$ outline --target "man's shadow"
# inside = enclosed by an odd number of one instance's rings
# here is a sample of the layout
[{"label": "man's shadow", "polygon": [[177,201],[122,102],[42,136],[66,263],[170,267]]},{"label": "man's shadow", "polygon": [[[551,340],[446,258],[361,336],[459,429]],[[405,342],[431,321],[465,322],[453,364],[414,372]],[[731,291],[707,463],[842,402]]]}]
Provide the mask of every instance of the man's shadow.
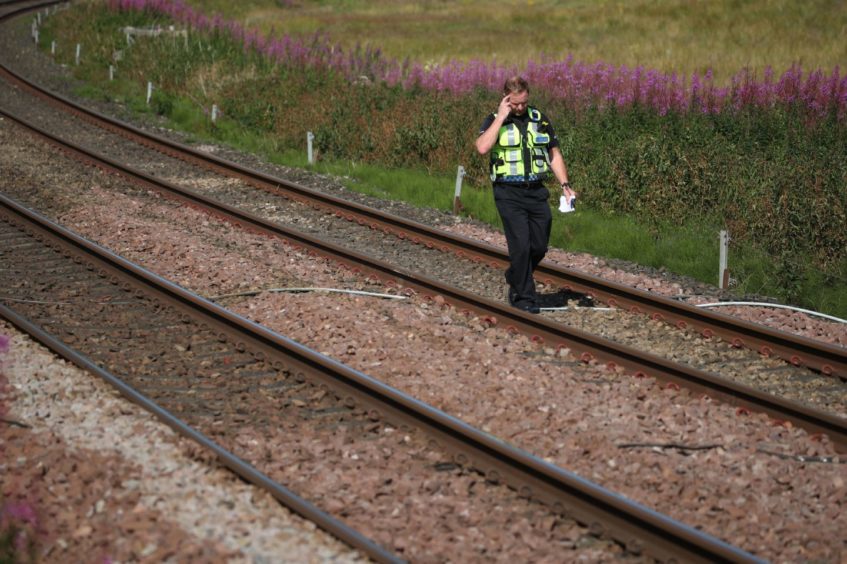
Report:
[{"label": "man's shadow", "polygon": [[596,307],[593,298],[584,293],[568,290],[560,290],[553,293],[538,294],[538,306],[541,308],[555,308],[572,306],[585,307]]}]

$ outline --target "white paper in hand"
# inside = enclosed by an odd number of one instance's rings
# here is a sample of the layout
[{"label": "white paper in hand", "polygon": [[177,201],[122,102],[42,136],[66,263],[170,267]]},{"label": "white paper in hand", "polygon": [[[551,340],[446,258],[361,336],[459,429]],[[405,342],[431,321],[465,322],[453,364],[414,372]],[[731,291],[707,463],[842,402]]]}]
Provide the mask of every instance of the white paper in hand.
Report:
[{"label": "white paper in hand", "polygon": [[563,194],[560,199],[559,211],[563,213],[568,213],[574,211],[575,207],[574,208],[575,202],[575,198],[567,198]]}]

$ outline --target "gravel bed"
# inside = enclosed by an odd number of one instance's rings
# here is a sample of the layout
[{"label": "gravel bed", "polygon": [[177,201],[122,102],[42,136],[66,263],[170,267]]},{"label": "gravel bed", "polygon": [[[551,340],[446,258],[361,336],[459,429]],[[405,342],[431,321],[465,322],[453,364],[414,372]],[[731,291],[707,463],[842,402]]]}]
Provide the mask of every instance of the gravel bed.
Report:
[{"label": "gravel bed", "polygon": [[[836,562],[846,550],[838,532],[845,526],[843,465],[836,463],[799,462],[793,455],[833,457],[832,444],[790,426],[776,426],[763,415],[738,416],[732,407],[659,386],[650,379],[624,378],[595,366],[582,366],[564,351],[553,351],[453,311],[413,300],[398,302],[360,296],[269,293],[223,301],[232,309],[384,381],[504,439],[645,504],[768,558],[792,560],[811,556]],[[120,195],[120,180],[55,157],[62,184],[29,176],[51,169],[31,144],[27,154],[18,154],[12,177],[16,185],[33,187],[28,194],[7,186],[24,197],[35,198],[64,224],[205,296],[287,285],[382,290],[333,265],[224,224],[201,213],[136,189]],[[36,160],[41,164],[25,173],[25,160]]]},{"label": "gravel bed", "polygon": [[[235,347],[235,343],[221,343],[217,332],[155,306],[146,298],[126,295],[117,285],[105,284],[97,274],[68,260],[55,263],[57,253],[50,248],[35,249],[25,244],[26,236],[12,238],[14,230],[4,226],[1,239],[13,242],[0,256],[3,267],[12,270],[26,263],[25,276],[0,273],[8,289],[28,300],[17,305],[22,314],[40,324],[170,412],[282,484],[338,516],[365,535],[414,561],[477,561],[493,554],[508,560],[595,560],[621,554],[620,546],[595,539],[587,529],[519,496],[507,488],[487,481],[476,472],[453,463],[451,454],[426,440],[415,428],[401,431],[318,386]],[[94,300],[105,305],[87,304],[86,294]]]},{"label": "gravel bed", "polygon": [[[620,377],[593,366],[580,366],[564,350],[558,353],[451,311],[417,302],[396,303],[361,297],[264,293],[256,297],[226,302],[235,310],[372,375],[522,447],[641,502],[772,560],[789,561],[818,559],[837,563],[845,557],[844,466],[826,439],[819,440],[791,426],[775,426],[762,415],[738,416],[732,407],[660,387],[651,380]],[[264,239],[235,231],[204,215],[114,184],[114,179],[63,161],[61,174],[50,170],[31,142],[31,152],[14,154],[15,162],[4,161],[4,190],[35,199],[73,229],[205,295],[290,284],[358,288],[369,287],[335,266],[288,252],[267,253]],[[685,281],[622,271],[594,258],[553,252],[550,258],[567,260],[588,270],[611,272],[637,286],[672,295],[703,293]],[[498,236],[473,224],[448,227],[493,240]],[[13,135],[4,124],[3,148],[15,146]],[[793,457],[800,454],[820,458],[821,462],[802,462]],[[43,164],[27,169],[34,160]]]},{"label": "gravel bed", "polygon": [[0,334],[10,338],[7,353],[0,355],[0,380],[7,384],[0,408],[9,407],[3,419],[26,425],[22,427],[0,422],[2,503],[27,505],[35,509],[30,522],[36,525],[40,561],[71,562],[84,555],[90,560],[121,562],[145,561],[214,562],[286,562],[363,561],[360,555],[279,505],[271,496],[240,481],[230,471],[210,461],[197,445],[180,437],[146,411],[122,398],[113,388],[61,359],[0,319]]}]

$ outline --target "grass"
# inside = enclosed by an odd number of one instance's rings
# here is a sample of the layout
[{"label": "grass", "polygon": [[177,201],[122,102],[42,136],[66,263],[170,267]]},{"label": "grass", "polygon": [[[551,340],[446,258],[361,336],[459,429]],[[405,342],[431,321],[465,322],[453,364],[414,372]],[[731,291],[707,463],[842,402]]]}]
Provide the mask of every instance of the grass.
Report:
[{"label": "grass", "polygon": [[[353,161],[325,160],[309,165],[305,151],[286,150],[278,147],[270,136],[259,134],[223,117],[214,128],[210,126],[208,117],[189,100],[172,97],[168,102],[167,126],[188,133],[197,141],[221,142],[241,150],[258,154],[276,164],[313,170],[320,173],[336,176],[348,189],[374,197],[408,202],[419,206],[451,211],[455,189],[455,176],[440,175],[413,168],[388,168]],[[704,280],[716,278],[717,244],[704,244],[709,237],[705,229],[664,227],[658,235],[654,226],[641,225],[630,217],[608,214],[580,206],[577,212],[567,215],[555,213],[551,245],[576,251],[623,259],[658,268],[663,267]],[[465,215],[502,229],[502,224],[494,206],[490,188],[464,184],[461,197]],[[155,114],[156,94],[149,108],[141,94],[128,94],[132,82],[116,80],[105,91],[90,83],[77,90],[77,94],[96,99],[113,97],[140,113]]]},{"label": "grass", "polygon": [[[201,141],[218,141],[287,166],[306,167],[305,136],[298,133],[300,124],[288,121],[284,127],[266,128],[266,110],[281,90],[283,97],[310,90],[295,89],[291,80],[301,80],[292,74],[273,80],[262,79],[263,65],[247,57],[247,65],[227,57],[234,51],[221,43],[191,42],[192,47],[204,43],[202,52],[195,49],[169,56],[165,42],[139,43],[128,52],[115,81],[109,83],[103,70],[115,46],[124,47],[119,37],[116,43],[107,33],[100,36],[100,44],[86,46],[89,56],[74,71],[88,82],[82,93],[92,98],[119,100],[135,111],[159,113],[169,119],[169,125]],[[631,216],[592,209],[583,199],[576,213],[565,215],[555,213],[552,246],[626,260],[687,275],[714,284],[717,277],[719,227],[704,217],[679,225],[648,218],[641,224]],[[802,263],[777,265],[790,288],[773,282],[774,261],[749,245],[738,244],[731,249],[730,270],[740,282],[738,292],[765,294],[843,317],[847,316],[847,263],[825,275]],[[415,205],[451,210],[456,170],[433,174],[431,169],[384,165],[378,160],[329,159],[325,154],[314,170],[338,176],[349,189],[380,197],[407,201]],[[443,99],[409,98],[416,102],[416,121],[409,131],[428,132],[436,126],[428,121],[433,116],[451,115],[451,121],[461,124],[479,117],[468,118],[467,107]],[[487,182],[476,186],[467,178],[462,196],[466,214],[500,228],[500,224]],[[210,88],[220,89],[223,82],[231,83],[237,94],[231,98],[229,111],[240,119],[222,118],[214,128],[198,100]],[[380,98],[326,106],[332,112],[339,111],[338,135],[344,139],[348,121],[364,108],[385,102]],[[655,163],[640,163],[645,157],[667,157],[649,142],[630,147],[634,161],[620,161],[625,170],[649,172]],[[590,137],[606,147],[582,148],[576,153],[598,159],[618,159],[624,148],[613,134],[608,141],[600,134]],[[81,12],[76,22],[62,28],[51,28],[60,18],[51,21],[44,31],[59,36],[61,44],[72,44],[94,14]],[[623,116],[611,117],[610,123],[599,120],[594,124],[605,132],[639,125],[630,114],[627,122]],[[144,103],[144,73],[163,86],[155,92],[150,108]],[[344,3],[324,1],[325,10],[366,10],[363,4],[353,1]],[[118,28],[127,16],[103,15],[98,29]],[[238,4],[243,17],[258,6],[270,9],[270,1]],[[439,3],[431,9],[468,7],[461,3]],[[247,91],[253,92],[253,103],[261,102],[255,109],[247,105]],[[400,2],[396,11],[421,9]],[[305,10],[318,9],[317,4],[304,2]],[[582,163],[583,168],[600,166],[590,160]],[[290,135],[289,143],[281,142],[281,133]],[[139,69],[130,60],[146,61]],[[313,77],[316,90],[322,77]],[[407,150],[412,139],[406,139],[404,146]],[[616,186],[615,176],[607,181]],[[668,161],[672,169],[680,164]]]},{"label": "grass", "polygon": [[[639,223],[630,216],[602,212],[578,205],[577,211],[566,215],[555,212],[550,244],[554,247],[628,261],[686,275],[715,285],[718,277],[718,226],[709,224],[661,225]],[[280,148],[270,136],[258,134],[225,117],[212,128],[207,117],[191,100],[171,98],[167,123],[168,127],[188,133],[195,141],[220,142],[241,150],[257,154],[276,164],[313,170],[319,173],[333,175],[348,189],[374,197],[408,202],[414,204],[451,212],[455,186],[455,176],[440,175],[413,168],[386,168],[369,164],[338,160],[321,160],[312,166],[308,163],[305,148],[301,151]],[[833,279],[807,266],[797,265],[797,291],[806,307],[840,316],[847,316],[847,281]],[[729,265],[733,277],[741,283],[734,289],[741,294],[780,296],[782,290],[775,286],[770,276],[772,259],[750,245],[742,245],[731,250]],[[502,224],[494,206],[490,188],[465,184],[461,195],[464,214],[501,229]],[[141,94],[131,94],[133,82],[117,80],[104,89],[94,84],[87,84],[78,89],[77,94],[96,99],[115,97],[140,114],[155,114],[155,108],[147,106]],[[847,272],[847,262],[838,271]]]},{"label": "grass", "polygon": [[[353,161],[325,160],[309,165],[305,151],[281,150],[270,137],[253,132],[230,120],[221,119],[216,127],[210,127],[208,118],[188,100],[171,100],[167,126],[189,133],[197,141],[223,142],[241,150],[261,155],[271,162],[282,165],[309,169],[337,177],[348,189],[379,198],[408,202],[418,206],[451,211],[455,187],[455,176],[432,174],[424,170],[405,168],[387,168]],[[629,260],[637,263],[684,273],[702,280],[716,279],[717,239],[703,228],[665,226],[658,235],[654,226],[641,225],[630,217],[608,214],[580,206],[577,212],[567,215],[555,213],[551,245],[576,251]],[[499,228],[502,224],[494,206],[490,188],[464,184],[461,196],[464,214]],[[147,106],[141,96],[122,96],[121,100],[136,111],[153,114],[155,110]],[[89,84],[78,90],[77,94],[103,99],[104,92]],[[124,92],[124,85],[116,80],[114,90]],[[711,237],[713,244],[706,243]]]},{"label": "grass", "polygon": [[220,0],[188,0],[208,12],[217,11],[263,30],[300,36],[322,33],[350,49],[358,44],[379,48],[391,58],[440,63],[450,60],[483,59],[521,67],[529,60],[562,59],[572,54],[577,61],[648,67],[687,75],[712,69],[718,82],[726,84],[731,76],[746,66],[759,72],[769,64],[779,73],[798,61],[805,68],[830,69],[847,61],[847,3],[822,0],[799,2],[792,0],[710,0],[702,3],[688,0],[499,0],[495,3],[397,0],[308,0],[290,1],[252,0],[231,3]]}]

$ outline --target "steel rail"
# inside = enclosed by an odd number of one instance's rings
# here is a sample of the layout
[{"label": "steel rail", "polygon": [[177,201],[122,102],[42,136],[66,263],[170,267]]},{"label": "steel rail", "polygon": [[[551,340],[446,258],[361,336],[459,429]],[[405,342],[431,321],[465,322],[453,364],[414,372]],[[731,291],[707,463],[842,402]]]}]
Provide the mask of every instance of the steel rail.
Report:
[{"label": "steel rail", "polygon": [[592,334],[551,321],[542,316],[529,314],[503,304],[396,267],[390,264],[283,226],[139,171],[113,160],[72,144],[0,108],[0,113],[61,149],[101,168],[122,174],[141,185],[205,210],[252,231],[286,240],[316,256],[322,256],[347,266],[353,270],[430,299],[440,295],[448,303],[468,312],[475,312],[491,324],[502,324],[508,330],[531,335],[533,339],[555,347],[567,347],[576,353],[583,362],[600,361],[611,371],[621,367],[637,377],[652,376],[662,381],[684,386],[697,393],[704,393],[745,409],[764,412],[778,421],[788,421],[809,431],[828,435],[840,451],[847,452],[847,420],[814,409],[723,378],[714,374],[687,365],[674,362]]},{"label": "steel rail", "polygon": [[[0,72],[38,95],[48,99],[92,123],[126,137],[130,137],[173,157],[241,179],[256,187],[314,207],[325,209],[341,217],[377,228],[425,246],[455,253],[470,260],[487,262],[493,269],[508,266],[508,255],[501,249],[327,194],[242,166],[222,158],[196,151],[183,144],[157,136],[78,104],[61,95],[44,89],[0,64]],[[638,314],[642,313],[680,328],[696,330],[705,338],[719,337],[737,347],[746,347],[765,356],[775,355],[797,366],[806,366],[827,375],[847,378],[847,349],[742,320],[717,312],[706,310],[544,261],[537,268],[537,277],[547,284],[580,291],[591,295],[609,304]]]},{"label": "steel rail", "polygon": [[18,8],[16,12],[11,12],[0,15],[2,18],[15,16],[22,11],[24,12],[50,5],[61,3],[68,0],[50,0],[46,2],[37,2],[37,0],[0,0],[0,10],[16,5],[25,4],[31,4],[31,5]]},{"label": "steel rail", "polygon": [[[250,350],[259,358],[264,358],[280,369],[306,374],[328,385],[345,398],[346,405],[364,407],[374,418],[383,417],[402,428],[409,426],[421,429],[436,444],[452,452],[457,463],[479,469],[489,480],[507,483],[523,496],[537,500],[590,526],[594,533],[616,539],[634,553],[645,553],[662,560],[677,559],[688,562],[759,562],[756,557],[734,546],[654,511],[508,444],[373,378],[306,347],[199,296],[79,236],[0,193],[0,215],[28,225],[27,229],[43,238],[51,238],[65,253],[80,255],[82,260],[120,279],[125,288],[140,288],[231,342],[240,350]],[[0,310],[5,317],[6,307]]]},{"label": "steel rail", "polygon": [[[42,8],[48,7],[68,2],[68,0],[4,0],[0,2],[0,21],[13,18]],[[10,11],[3,11],[7,9],[8,7]]]},{"label": "steel rail", "polygon": [[269,477],[250,464],[218,444],[165,409],[110,372],[102,368],[85,355],[70,347],[37,325],[0,302],[0,316],[47,347],[59,356],[94,374],[115,388],[126,398],[152,414],[180,435],[193,441],[214,454],[223,465],[246,481],[268,492],[284,506],[313,523],[330,534],[378,562],[400,563],[404,561],[348,525],[326,513]]},{"label": "steel rail", "polygon": [[[203,448],[212,452],[223,465],[246,481],[268,492],[283,505],[348,545],[360,551],[377,562],[398,563],[403,560],[348,525],[325,512],[269,477],[247,462],[195,429],[142,393],[96,363],[84,354],[67,345],[42,328],[3,303],[0,298],[0,316],[31,336],[61,357],[94,374],[115,388],[127,399],[137,404],[182,436],[194,441]],[[149,291],[149,286],[127,278],[118,257],[53,224],[0,194],[0,221],[13,221],[64,253],[80,262],[93,259],[100,270],[125,280],[123,286],[126,290],[134,287]],[[80,253],[85,254],[85,259],[77,258]]]}]

